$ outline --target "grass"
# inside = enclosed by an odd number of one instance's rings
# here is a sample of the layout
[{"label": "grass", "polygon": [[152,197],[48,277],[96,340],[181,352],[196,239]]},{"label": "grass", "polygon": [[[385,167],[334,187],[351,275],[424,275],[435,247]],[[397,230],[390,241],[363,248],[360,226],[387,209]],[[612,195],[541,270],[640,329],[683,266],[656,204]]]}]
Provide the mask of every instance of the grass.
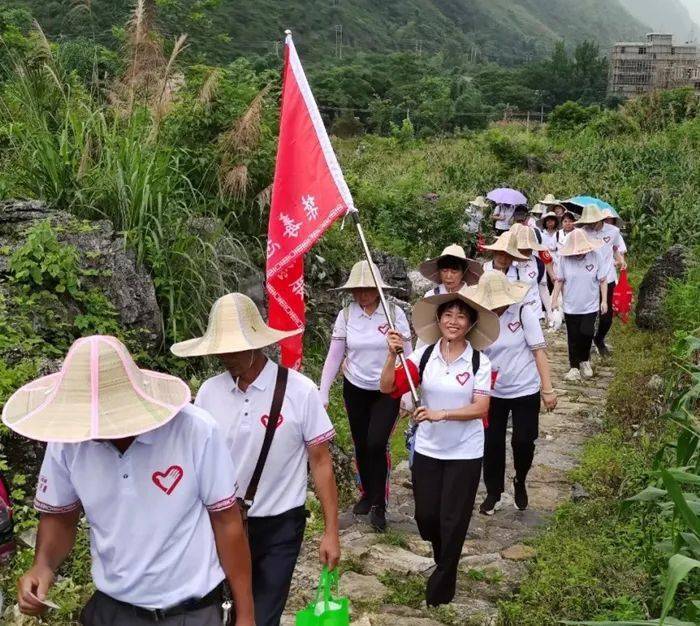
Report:
[{"label": "grass", "polygon": [[416,609],[420,608],[424,601],[425,593],[425,577],[415,574],[399,574],[395,572],[386,572],[378,577],[380,581],[389,589],[386,599],[387,603],[396,605],[407,606]]}]

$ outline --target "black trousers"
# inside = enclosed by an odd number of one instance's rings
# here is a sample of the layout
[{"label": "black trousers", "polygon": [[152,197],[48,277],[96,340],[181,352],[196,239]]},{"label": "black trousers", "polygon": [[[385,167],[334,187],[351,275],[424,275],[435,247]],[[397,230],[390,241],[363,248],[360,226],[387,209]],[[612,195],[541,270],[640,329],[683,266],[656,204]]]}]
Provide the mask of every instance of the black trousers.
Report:
[{"label": "black trousers", "polygon": [[565,314],[565,320],[567,331],[568,352],[569,356],[570,367],[574,368],[578,368],[582,362],[590,360],[590,354],[594,333],[596,320],[598,312],[583,314]]},{"label": "black trousers", "polygon": [[538,430],[540,407],[540,392],[533,394],[511,399],[491,397],[489,416],[489,425],[485,432],[485,448],[483,466],[484,483],[489,494],[499,496],[505,489],[506,439],[508,416],[512,414],[513,433],[511,440],[517,482],[524,482],[531,467],[534,458],[535,442],[538,437]]},{"label": "black trousers", "polygon": [[434,557],[437,567],[428,580],[426,590],[426,602],[430,606],[450,603],[455,596],[457,572],[462,549],[469,525],[481,474],[482,459],[458,460],[441,460],[422,455],[416,452],[412,469],[412,479],[415,504],[415,517],[421,537],[432,544]]},{"label": "black trousers", "polygon": [[248,531],[252,562],[252,583],[256,626],[278,626],[288,597],[293,573],[302,543],[306,522],[306,512],[303,505],[276,516],[248,518]]},{"label": "black trousers", "polygon": [[389,441],[398,417],[400,401],[378,391],[361,389],[344,378],[343,385],[343,393],[355,450],[355,454],[362,495],[373,505],[385,506],[388,494],[388,477],[390,466]]},{"label": "black trousers", "polygon": [[607,299],[607,305],[608,309],[606,315],[599,315],[598,320],[598,326],[597,331],[594,337],[594,342],[598,345],[603,343],[612,325],[613,319],[613,310],[612,306],[613,292],[617,282],[608,282]]}]

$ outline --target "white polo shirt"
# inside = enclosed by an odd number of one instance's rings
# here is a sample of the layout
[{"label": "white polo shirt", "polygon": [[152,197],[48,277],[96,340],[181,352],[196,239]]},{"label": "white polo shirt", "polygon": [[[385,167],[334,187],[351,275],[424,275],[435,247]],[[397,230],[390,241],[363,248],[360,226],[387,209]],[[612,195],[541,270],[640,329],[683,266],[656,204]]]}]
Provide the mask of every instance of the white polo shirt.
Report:
[{"label": "white polo shirt", "polygon": [[[428,408],[450,410],[464,407],[473,403],[475,395],[490,395],[491,377],[491,363],[484,353],[480,353],[480,366],[476,377],[472,369],[472,348],[470,344],[457,359],[448,365],[443,358],[438,344],[434,349],[426,365],[420,386],[422,404]],[[416,432],[415,451],[429,457],[446,460],[482,458],[484,448],[484,432],[482,419],[464,420],[449,420],[438,422],[422,422]],[[428,345],[417,350],[408,357],[419,368],[421,358]]]},{"label": "white polo shirt", "polygon": [[592,251],[580,257],[562,256],[557,269],[557,280],[563,281],[563,312],[569,314],[585,314],[598,312],[600,304],[600,282],[607,282],[607,272],[602,262],[601,257],[598,251]]},{"label": "white polo shirt", "polygon": [[515,211],[515,207],[511,205],[497,205],[496,209],[497,213],[499,219],[495,223],[495,228],[501,230],[508,230],[512,224],[512,219]]},{"label": "white polo shirt", "polygon": [[553,257],[556,255],[558,248],[558,243],[557,238],[558,230],[551,233],[545,229],[540,231],[542,236],[542,244],[546,246],[548,250]]},{"label": "white polo shirt", "polygon": [[[343,373],[350,383],[365,390],[378,390],[382,370],[388,354],[387,336],[389,325],[381,305],[369,316],[355,301],[349,305],[347,324],[345,317],[345,310],[341,310],[337,317],[332,334],[332,339],[341,339],[345,341],[346,349],[346,356],[343,366]],[[399,306],[394,306],[395,324],[398,331],[406,340],[410,340],[411,332],[406,315]]]},{"label": "white polo shirt", "polygon": [[518,303],[510,306],[499,318],[500,332],[497,340],[484,350],[491,362],[491,369],[497,373],[495,385],[491,392],[492,397],[511,399],[534,394],[540,391],[541,382],[532,351],[547,347],[538,319],[528,306]]},{"label": "white polo shirt", "polygon": [[137,437],[123,454],[109,441],[92,441],[70,444],[48,443],[40,473],[35,500],[36,510],[47,513],[63,513],[82,506],[89,524],[93,580],[98,590],[118,600],[146,608],[167,608],[189,599],[204,597],[225,578],[220,565],[208,511],[224,510],[234,505],[237,492],[235,468],[214,421],[205,411],[189,405],[165,425]]},{"label": "white polo shirt", "polygon": [[[527,261],[513,261],[505,275],[512,282],[523,282],[529,284],[529,289],[523,301],[533,312],[537,317],[537,319],[544,319],[544,314],[541,297],[539,291],[539,285],[542,284],[546,286],[546,270],[543,274],[541,279],[538,284],[538,268],[536,260],[533,254]],[[493,270],[493,262],[489,261],[484,264],[484,271],[488,271]]]},{"label": "white polo shirt", "polygon": [[[323,406],[316,386],[310,379],[296,371],[290,370],[279,422],[259,484],[254,503],[249,512],[250,517],[275,516],[305,504],[308,479],[307,465],[308,457],[307,447],[321,444],[333,438],[336,433]],[[229,450],[236,460],[241,498],[245,493],[261,451],[274,390],[278,366],[269,359],[257,379],[244,391],[240,390],[229,373],[225,372],[205,381],[195,399],[195,404],[205,409],[215,418]]]},{"label": "white polo shirt", "polygon": [[626,251],[626,247],[622,238],[619,228],[605,222],[600,230],[585,229],[586,234],[590,239],[602,241],[603,245],[598,251],[601,257],[604,268],[606,268],[608,283],[616,283],[618,278],[617,271],[614,261],[614,252],[619,250],[621,252]]}]

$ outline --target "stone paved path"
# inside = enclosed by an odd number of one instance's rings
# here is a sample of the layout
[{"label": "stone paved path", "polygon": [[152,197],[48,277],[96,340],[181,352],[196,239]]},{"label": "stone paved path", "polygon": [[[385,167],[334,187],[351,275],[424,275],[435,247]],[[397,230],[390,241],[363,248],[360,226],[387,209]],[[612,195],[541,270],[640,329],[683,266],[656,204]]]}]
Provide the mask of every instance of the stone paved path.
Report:
[{"label": "stone paved path", "polygon": [[[513,506],[511,492],[504,494],[504,507],[491,518],[478,514],[477,508],[484,495],[482,483],[462,555],[457,593],[453,604],[439,612],[427,610],[423,601],[418,605],[415,592],[410,595],[412,607],[391,602],[390,592],[403,582],[416,581],[417,576],[425,576],[433,565],[430,546],[421,540],[413,519],[413,502],[409,483],[410,474],[405,461],[392,474],[392,492],[388,517],[391,531],[384,536],[374,533],[363,518],[356,518],[347,510],[341,516],[341,533],[342,559],[348,569],[341,579],[341,593],[351,598],[353,624],[360,626],[381,626],[399,623],[403,626],[436,626],[442,623],[473,625],[495,625],[498,601],[513,594],[527,569],[527,560],[534,557],[534,549],[522,544],[536,532],[558,506],[572,497],[572,487],[566,473],[575,466],[581,445],[598,427],[608,385],[612,375],[610,367],[594,359],[595,379],[581,383],[567,383],[562,379],[568,368],[565,332],[547,335],[554,386],[560,399],[556,411],[541,413],[539,438],[533,467],[528,477],[530,509],[520,512]],[[283,624],[294,624],[294,612],[305,605],[312,597],[318,577],[317,541],[306,542],[297,567]],[[513,473],[510,457],[506,480],[508,491]]]}]

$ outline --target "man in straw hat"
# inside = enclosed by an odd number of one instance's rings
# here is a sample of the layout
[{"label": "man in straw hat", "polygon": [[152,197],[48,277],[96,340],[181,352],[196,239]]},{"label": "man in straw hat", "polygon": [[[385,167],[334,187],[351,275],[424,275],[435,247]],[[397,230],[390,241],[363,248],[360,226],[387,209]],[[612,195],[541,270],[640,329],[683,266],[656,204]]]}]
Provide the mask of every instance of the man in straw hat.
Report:
[{"label": "man in straw hat", "polygon": [[244,498],[243,505],[248,515],[248,532],[252,558],[253,593],[257,626],[277,626],[286,602],[293,572],[303,538],[306,517],[307,463],[310,467],[324,515],[325,532],[320,543],[320,561],[333,569],[340,559],[337,493],[328,443],[335,434],[315,384],[298,372],[282,368],[264,355],[263,348],[300,332],[275,330],[266,325],[253,301],[241,293],[232,293],[219,298],[212,307],[205,336],[173,345],[171,349],[175,355],[183,357],[215,355],[226,371],[205,381],[194,403],[210,412],[218,423],[239,470],[238,478]]},{"label": "man in straw hat", "polygon": [[605,344],[605,339],[612,325],[613,314],[612,305],[613,292],[618,280],[617,268],[623,269],[627,267],[624,254],[626,246],[619,229],[606,221],[611,212],[607,213],[595,205],[589,205],[584,208],[581,216],[576,225],[584,228],[588,238],[603,242],[599,252],[602,258],[602,262],[607,274],[607,312],[599,317],[597,330],[593,341],[601,357],[610,355],[610,348]]},{"label": "man in straw hat", "polygon": [[[386,337],[390,324],[380,304],[380,297],[367,261],[363,260],[354,265],[347,281],[337,290],[350,291],[354,300],[338,313],[331,336],[331,340],[320,383],[320,392],[324,406],[328,405],[330,388],[343,364],[343,397],[352,436],[361,496],[352,509],[355,515],[368,515],[372,527],[380,532],[386,529],[386,509],[389,492],[389,472],[391,465],[389,441],[399,416],[400,400],[379,391],[380,375],[388,352]],[[404,353],[408,356],[412,353],[411,332],[406,315],[400,307],[389,303],[389,314],[397,329],[404,338]],[[395,289],[385,284],[375,264],[374,270],[382,289]]]},{"label": "man in straw hat", "polygon": [[545,341],[537,316],[523,301],[528,296],[529,286],[523,282],[510,282],[502,272],[490,271],[484,273],[477,285],[468,289],[471,298],[499,316],[500,331],[497,339],[484,350],[490,361],[495,380],[491,394],[489,425],[485,433],[484,476],[487,494],[479,509],[482,514],[491,515],[500,507],[501,495],[505,489],[506,433],[509,416],[512,416],[513,431],[511,441],[515,474],[513,488],[515,507],[524,511],[529,504],[525,481],[534,459],[535,442],[538,437],[539,417],[541,400],[549,410],[556,408],[557,398],[552,386]]},{"label": "man in straw hat", "polygon": [[207,625],[223,623],[223,580],[227,579],[233,592],[238,625],[254,625],[250,555],[237,502],[236,470],[213,420],[205,411],[191,405],[189,387],[176,377],[139,369],[122,343],[111,336],[93,336],[77,340],[69,350],[60,372],[34,381],[17,390],[3,407],[3,422],[19,434],[48,443],[39,478],[35,501],[40,517],[34,565],[18,582],[18,603],[23,614],[38,615],[47,609],[46,596],[58,569],[74,545],[79,517],[83,511],[89,523],[93,581],[97,589],[83,610],[80,623],[90,626],[137,626],[151,623]]},{"label": "man in straw hat", "polygon": [[[454,294],[442,294],[421,299],[413,308],[413,319],[416,332],[426,345],[412,353],[407,361],[414,381],[421,391],[422,405],[415,410],[414,419],[417,423],[412,470],[412,481],[415,503],[415,517],[421,537],[432,544],[436,568],[427,581],[426,602],[430,606],[449,603],[454,598],[458,567],[475,500],[480,478],[484,444],[483,418],[488,415],[491,384],[491,366],[487,357],[481,352],[498,337],[498,318],[467,295],[467,287]],[[404,368],[395,368],[396,356],[402,345],[401,335],[390,330],[388,337],[390,353],[384,365],[381,378],[381,390],[396,397],[408,391],[408,381]]]},{"label": "man in straw hat", "polygon": [[607,270],[599,251],[603,244],[600,240],[589,238],[583,229],[577,228],[570,233],[560,251],[560,259],[557,269],[557,278],[552,297],[552,309],[559,309],[559,297],[563,292],[563,308],[566,323],[570,369],[564,380],[573,381],[580,381],[582,377],[591,379],[593,372],[590,361],[590,354],[598,310],[603,316],[607,311]]},{"label": "man in straw hat", "polygon": [[457,292],[465,285],[475,284],[482,272],[481,264],[477,261],[468,258],[463,248],[455,243],[445,247],[439,256],[424,261],[418,268],[422,276],[435,283],[435,287],[426,292],[425,296]]}]

